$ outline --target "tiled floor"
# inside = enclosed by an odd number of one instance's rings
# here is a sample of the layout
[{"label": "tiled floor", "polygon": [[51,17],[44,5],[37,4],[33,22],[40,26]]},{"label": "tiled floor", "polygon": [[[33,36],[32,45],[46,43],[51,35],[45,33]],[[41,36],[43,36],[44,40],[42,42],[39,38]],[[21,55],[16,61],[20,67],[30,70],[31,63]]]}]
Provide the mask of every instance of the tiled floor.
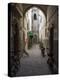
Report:
[{"label": "tiled floor", "polygon": [[40,75],[51,74],[51,72],[47,63],[47,56],[43,57],[41,53],[41,50],[39,49],[39,45],[35,45],[29,50],[26,51],[29,53],[29,56],[25,55],[21,58],[21,67],[17,74],[19,76],[25,76],[36,75]]}]

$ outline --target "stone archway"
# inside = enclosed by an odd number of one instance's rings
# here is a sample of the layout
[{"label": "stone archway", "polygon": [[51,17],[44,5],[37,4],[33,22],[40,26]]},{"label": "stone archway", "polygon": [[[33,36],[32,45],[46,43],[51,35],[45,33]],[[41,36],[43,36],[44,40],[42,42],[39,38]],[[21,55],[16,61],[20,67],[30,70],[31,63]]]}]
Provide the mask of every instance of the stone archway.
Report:
[{"label": "stone archway", "polygon": [[47,14],[47,5],[43,6],[45,5],[43,5],[31,4],[22,4],[23,8],[24,12],[23,10],[24,14],[30,9],[30,8],[35,7],[39,9],[43,12],[45,16],[47,16],[46,12]]},{"label": "stone archway", "polygon": [[[27,12],[28,14],[28,11],[34,8],[35,8],[39,11],[38,14],[40,15],[41,13],[41,17],[42,15],[45,19],[45,21],[46,21],[46,17],[44,12],[40,9],[38,5],[32,5],[28,6],[24,11],[25,11],[24,14],[24,18]],[[45,23],[41,23],[45,25],[42,27],[46,27],[46,22]],[[35,39],[38,41],[36,42],[37,44],[39,40],[38,39],[40,38]],[[43,20],[42,18],[42,22],[45,22]],[[40,31],[39,34],[40,36]],[[27,5],[26,4],[26,6],[27,6]],[[39,12],[40,12],[40,13],[39,14]],[[25,26],[25,25],[24,24],[24,26]],[[42,31],[42,33],[43,33],[43,32]],[[37,36],[38,36],[38,35],[37,34]]]}]

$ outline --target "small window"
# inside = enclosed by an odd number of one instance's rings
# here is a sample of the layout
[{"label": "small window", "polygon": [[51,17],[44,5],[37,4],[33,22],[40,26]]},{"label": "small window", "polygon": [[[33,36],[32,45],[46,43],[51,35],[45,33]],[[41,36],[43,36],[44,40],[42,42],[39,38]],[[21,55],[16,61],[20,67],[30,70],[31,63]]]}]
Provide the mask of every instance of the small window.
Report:
[{"label": "small window", "polygon": [[36,14],[34,14],[34,20],[38,19],[37,18]]}]

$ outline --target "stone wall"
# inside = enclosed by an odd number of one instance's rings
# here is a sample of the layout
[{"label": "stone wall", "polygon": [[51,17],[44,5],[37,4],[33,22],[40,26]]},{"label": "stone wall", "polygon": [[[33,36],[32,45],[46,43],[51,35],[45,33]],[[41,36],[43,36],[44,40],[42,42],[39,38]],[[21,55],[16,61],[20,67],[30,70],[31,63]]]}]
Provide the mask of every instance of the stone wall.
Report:
[{"label": "stone wall", "polygon": [[23,6],[21,4],[21,7],[17,6],[17,4],[10,3],[9,5],[8,3],[8,8],[10,11],[8,13],[8,19],[9,17],[8,21],[9,20],[8,24],[9,22],[8,27],[9,29],[8,30],[9,34],[8,32],[9,39],[9,43],[8,48],[9,49],[8,54],[8,75],[11,76],[16,76],[16,74],[20,67],[20,60],[23,54],[23,14],[21,10],[20,12],[20,8]]},{"label": "stone wall", "polygon": [[[47,34],[49,34],[49,30],[51,27],[54,27],[53,40],[53,53],[56,66],[58,66],[58,6],[48,6],[47,11],[47,25],[48,33]],[[46,40],[49,40],[49,35],[48,35],[48,39]],[[52,25],[53,25],[54,26],[52,26]],[[49,46],[50,46],[50,45],[49,44]]]}]

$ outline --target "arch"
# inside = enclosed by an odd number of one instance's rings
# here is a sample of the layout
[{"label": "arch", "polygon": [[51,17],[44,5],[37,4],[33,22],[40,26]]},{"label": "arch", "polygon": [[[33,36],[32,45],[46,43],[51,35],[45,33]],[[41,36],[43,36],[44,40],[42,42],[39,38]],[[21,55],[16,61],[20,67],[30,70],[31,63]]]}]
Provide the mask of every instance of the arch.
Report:
[{"label": "arch", "polygon": [[47,17],[43,11],[39,8],[41,6],[35,5],[28,5],[27,7],[26,5],[24,12],[24,17],[25,15],[30,9],[35,8],[36,8],[44,15],[45,19],[46,23],[45,21],[45,25],[47,25],[46,21],[47,23]]},{"label": "arch", "polygon": [[47,18],[47,14],[46,13],[41,6],[37,5],[30,5],[28,6],[26,5],[27,8],[24,10],[24,16],[26,12],[30,9],[34,7],[35,7],[42,11],[45,16],[45,18]]}]

